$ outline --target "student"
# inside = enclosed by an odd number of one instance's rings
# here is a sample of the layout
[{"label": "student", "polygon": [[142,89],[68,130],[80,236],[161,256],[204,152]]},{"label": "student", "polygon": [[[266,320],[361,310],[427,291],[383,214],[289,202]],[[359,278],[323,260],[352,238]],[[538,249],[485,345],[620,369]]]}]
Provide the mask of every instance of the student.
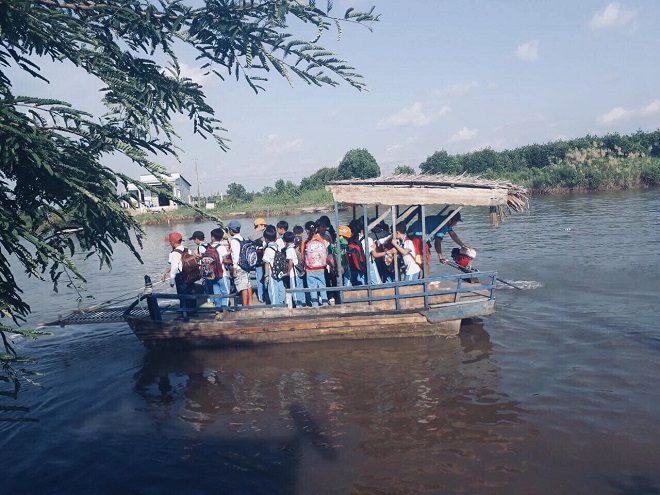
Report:
[{"label": "student", "polygon": [[[303,260],[303,257],[301,249],[301,245],[303,240],[304,228],[299,225],[293,226],[294,242],[294,249],[299,260]],[[307,288],[305,273],[304,263],[298,265],[299,269],[302,266],[302,271],[296,271],[295,283],[297,288]],[[311,303],[308,292],[295,293],[296,303],[296,307],[303,307]]]},{"label": "student", "polygon": [[342,273],[342,286],[351,286],[350,280],[351,276],[350,267],[347,263],[345,254],[348,241],[352,236],[351,228],[347,225],[341,225],[338,229],[339,238],[340,242],[340,250],[339,257],[341,261]]},{"label": "student", "polygon": [[[208,249],[215,249],[223,268],[223,276],[219,278],[211,285],[213,294],[218,295],[227,295],[230,293],[229,289],[228,280],[225,275],[228,271],[225,266],[231,262],[230,254],[225,245],[221,243],[224,236],[224,231],[220,228],[216,228],[211,231],[211,243]],[[219,318],[225,310],[229,310],[228,298],[224,298],[220,299],[216,298],[214,302],[216,309],[215,317]]]},{"label": "student", "polygon": [[238,263],[240,258],[241,242],[244,240],[240,233],[241,227],[241,223],[236,220],[232,220],[227,225],[230,237],[231,237],[230,244],[231,257],[233,266],[232,269],[232,274],[237,291],[240,293],[242,305],[247,307],[252,305],[252,289],[249,278],[249,274],[240,267]]},{"label": "student", "polygon": [[[181,234],[177,232],[172,232],[164,239],[170,244],[171,250],[168,257],[168,264],[167,269],[161,274],[161,281],[164,282],[169,278],[170,287],[176,287],[176,291],[178,295],[192,295],[196,294],[194,281],[187,283],[183,281],[182,272],[182,264],[183,252],[191,254],[189,250],[183,246],[182,241],[183,239]],[[196,316],[196,299],[180,299],[180,309],[189,311],[182,311],[182,317]]]},{"label": "student", "polygon": [[256,284],[258,301],[262,303],[266,301],[266,294],[264,290],[264,283],[263,279],[264,273],[262,257],[263,257],[263,252],[266,245],[263,239],[263,232],[267,224],[264,218],[259,217],[254,220],[253,225],[257,235],[260,237],[253,241],[256,245],[258,257],[258,264],[255,269]]},{"label": "student", "polygon": [[[299,263],[299,259],[295,247],[295,237],[293,232],[285,232],[282,238],[285,244],[285,249],[287,264],[288,283],[290,289],[302,288],[302,279],[299,284],[296,271],[296,267]],[[288,307],[293,307],[295,300],[295,306],[299,308],[300,298],[302,298],[302,302],[301,306],[304,305],[304,293],[286,293],[286,303]]]},{"label": "student", "polygon": [[393,243],[393,247],[390,253],[398,252],[402,257],[405,268],[405,275],[404,280],[409,281],[414,280],[418,280],[420,275],[421,270],[415,259],[415,248],[412,240],[409,239],[406,235],[406,227],[405,223],[401,222],[396,225],[396,238],[397,242]]},{"label": "student", "polygon": [[[329,230],[331,227],[329,219],[327,216],[322,216],[315,222],[317,227],[317,233],[327,242],[327,268],[325,272],[325,287],[336,287],[337,285],[338,272],[336,252],[336,247],[333,238]],[[336,304],[339,300],[339,293],[336,291],[328,291],[328,299],[331,304]]]},{"label": "student", "polygon": [[264,286],[269,296],[272,305],[282,305],[285,301],[285,293],[283,280],[275,278],[273,273],[273,269],[276,253],[281,252],[276,242],[277,236],[277,232],[275,227],[271,225],[267,225],[263,232],[264,239],[268,245],[264,250],[263,260],[264,274]]},{"label": "student", "polygon": [[[435,233],[434,240],[434,246],[439,258],[440,263],[445,264],[447,262],[442,252],[442,241],[445,235],[449,234],[453,241],[462,248],[470,247],[464,244],[453,230],[457,223],[462,221],[461,216],[459,212],[452,216],[453,210],[444,215],[438,214],[434,216],[429,216],[425,217],[426,234],[431,232],[441,224],[449,217],[452,219]],[[421,221],[418,220],[412,223],[409,230],[415,236],[425,237],[421,230]]]},{"label": "student", "polygon": [[[325,271],[327,264],[327,242],[317,232],[317,228],[315,222],[309,221],[304,225],[308,237],[301,242],[301,251],[305,265],[307,286],[308,288],[313,289],[325,287]],[[328,305],[328,298],[325,290],[310,291],[311,305],[314,307],[319,305],[319,297],[321,300],[321,305],[325,306]]]},{"label": "student", "polygon": [[[195,247],[190,250],[199,263],[209,244],[205,242],[204,243],[205,235],[202,231],[194,231],[192,236],[188,239],[194,241]],[[208,295],[213,294],[212,284],[206,279],[202,279],[201,283],[204,293]],[[215,306],[211,298],[209,300],[200,306],[206,308]]]},{"label": "student", "polygon": [[[373,238],[367,236],[367,244],[368,252],[365,253],[367,268],[369,270],[370,282],[372,285],[381,283],[381,281],[373,255],[376,251],[377,246]],[[364,224],[363,219],[354,219],[348,224],[353,234],[352,240],[359,243],[364,251]],[[367,274],[353,271],[351,273],[351,285],[355,286],[362,285],[366,285],[367,281]]]},{"label": "student", "polygon": [[285,248],[285,241],[283,240],[283,236],[288,230],[289,225],[287,221],[282,220],[277,222],[276,226],[277,232],[277,239],[276,241],[281,251]]}]

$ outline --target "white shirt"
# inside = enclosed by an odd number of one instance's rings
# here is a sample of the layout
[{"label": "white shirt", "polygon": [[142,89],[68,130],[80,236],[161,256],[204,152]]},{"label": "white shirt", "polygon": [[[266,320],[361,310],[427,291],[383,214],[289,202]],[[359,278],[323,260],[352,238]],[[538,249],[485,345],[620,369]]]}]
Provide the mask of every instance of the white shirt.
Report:
[{"label": "white shirt", "polygon": [[415,261],[414,252],[415,254],[415,249],[412,240],[406,237],[403,242],[403,249],[408,252],[403,258],[404,263],[406,268],[406,275],[413,275],[422,271],[419,265]]},{"label": "white shirt", "polygon": [[295,277],[295,267],[298,263],[298,258],[294,244],[286,246],[286,260],[293,262],[292,268],[288,275],[292,278]]},{"label": "white shirt", "polygon": [[234,265],[237,269],[239,268],[238,263],[240,256],[240,242],[244,240],[240,234],[238,233],[230,239],[230,248],[231,258]]},{"label": "white shirt", "polygon": [[179,245],[179,246],[170,252],[168,258],[168,262],[170,265],[170,285],[174,285],[175,281],[175,276],[182,271],[182,254],[184,251],[188,251],[183,245]]}]

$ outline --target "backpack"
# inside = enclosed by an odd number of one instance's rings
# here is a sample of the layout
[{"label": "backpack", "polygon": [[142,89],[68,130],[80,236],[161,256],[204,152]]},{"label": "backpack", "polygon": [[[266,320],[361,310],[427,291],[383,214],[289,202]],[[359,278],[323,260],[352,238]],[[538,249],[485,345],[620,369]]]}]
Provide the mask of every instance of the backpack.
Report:
[{"label": "backpack", "polygon": [[300,249],[300,245],[293,247],[297,258],[297,262],[294,266],[296,276],[302,278],[305,274],[305,267],[303,258]]},{"label": "backpack", "polygon": [[223,267],[216,247],[209,245],[201,256],[200,267],[200,273],[202,278],[214,282],[223,277]]},{"label": "backpack", "polygon": [[181,253],[181,275],[183,282],[187,284],[195,282],[201,278],[200,270],[195,256],[189,253],[189,252],[186,248],[184,251],[180,251]]},{"label": "backpack", "polygon": [[287,270],[288,262],[286,259],[286,255],[285,251],[277,250],[268,245],[268,248],[273,249],[274,253],[274,259],[270,267],[270,273],[273,278],[277,280],[281,280],[287,276]]},{"label": "backpack", "polygon": [[305,267],[309,270],[314,270],[325,269],[327,262],[327,250],[324,242],[315,238],[313,238],[307,242],[305,247],[304,260]]},{"label": "backpack", "polygon": [[350,240],[346,248],[345,254],[347,265],[350,269],[352,271],[360,273],[366,273],[367,269],[367,264],[362,244],[358,241]]},{"label": "backpack", "polygon": [[239,240],[240,249],[239,253],[238,266],[243,270],[247,272],[254,270],[258,264],[258,257],[256,247],[253,241],[249,239]]}]

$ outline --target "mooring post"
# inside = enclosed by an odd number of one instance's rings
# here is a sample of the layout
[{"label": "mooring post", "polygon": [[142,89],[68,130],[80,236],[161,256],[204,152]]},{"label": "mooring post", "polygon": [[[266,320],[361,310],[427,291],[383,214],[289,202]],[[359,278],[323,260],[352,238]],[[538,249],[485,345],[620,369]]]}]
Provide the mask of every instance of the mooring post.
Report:
[{"label": "mooring post", "polygon": [[162,320],[160,310],[158,306],[157,299],[153,294],[153,285],[150,276],[145,275],[145,290],[144,292],[146,296],[148,310],[151,320],[158,321]]}]

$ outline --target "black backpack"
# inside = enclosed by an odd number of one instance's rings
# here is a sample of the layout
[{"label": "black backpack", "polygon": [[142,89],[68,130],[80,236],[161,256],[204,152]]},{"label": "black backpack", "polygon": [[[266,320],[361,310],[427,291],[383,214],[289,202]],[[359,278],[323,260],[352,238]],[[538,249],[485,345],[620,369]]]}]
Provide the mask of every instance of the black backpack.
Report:
[{"label": "black backpack", "polygon": [[272,264],[270,267],[270,273],[273,278],[277,280],[281,280],[288,275],[287,272],[287,267],[288,263],[286,259],[286,255],[285,251],[278,250],[270,246],[267,247],[274,250],[274,259]]}]

